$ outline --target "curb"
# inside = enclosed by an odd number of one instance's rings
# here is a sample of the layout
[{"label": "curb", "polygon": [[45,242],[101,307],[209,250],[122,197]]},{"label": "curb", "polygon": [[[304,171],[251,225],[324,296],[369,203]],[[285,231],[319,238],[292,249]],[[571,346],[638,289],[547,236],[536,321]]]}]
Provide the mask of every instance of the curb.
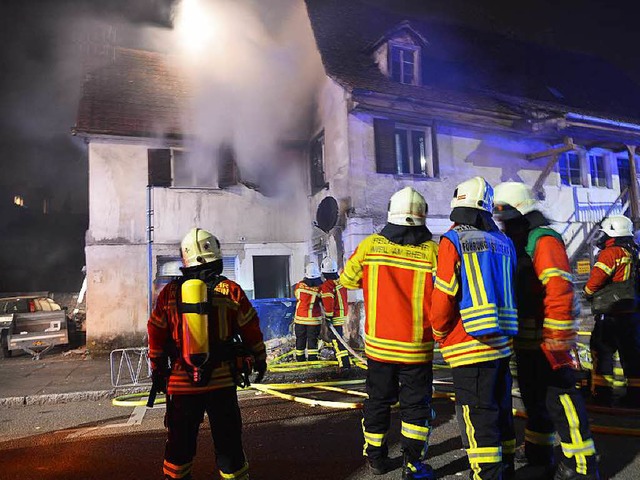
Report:
[{"label": "curb", "polygon": [[151,386],[139,386],[137,387],[115,388],[108,390],[89,391],[36,395],[32,395],[12,397],[0,398],[0,408],[7,408],[38,405],[69,403],[77,401],[92,401],[104,399],[109,399],[119,395],[148,392]]}]

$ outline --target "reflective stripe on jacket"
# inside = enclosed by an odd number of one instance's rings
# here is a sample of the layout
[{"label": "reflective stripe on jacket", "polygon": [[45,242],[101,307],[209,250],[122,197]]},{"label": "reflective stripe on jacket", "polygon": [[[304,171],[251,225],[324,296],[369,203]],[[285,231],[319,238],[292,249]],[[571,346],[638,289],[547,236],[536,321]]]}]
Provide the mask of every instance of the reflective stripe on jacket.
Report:
[{"label": "reflective stripe on jacket", "polygon": [[572,337],[577,329],[573,314],[574,296],[573,279],[564,243],[560,235],[549,227],[539,227],[529,232],[526,250],[518,262],[517,294],[519,318],[519,331],[515,341],[516,348],[529,349],[538,349],[544,338]]},{"label": "reflective stripe on jacket", "polygon": [[[235,385],[231,374],[229,362],[225,362],[214,368],[209,382],[201,387],[193,387],[185,367],[185,363],[180,355],[182,340],[182,319],[177,307],[179,282],[172,281],[162,289],[147,324],[149,349],[149,358],[176,356],[168,382],[168,394],[189,394],[205,392]],[[213,355],[217,344],[230,339],[235,332],[239,333],[244,343],[252,352],[257,360],[266,360],[266,352],[257,314],[241,287],[233,281],[226,279],[217,284],[209,301],[213,307],[208,317],[209,351]]]},{"label": "reflective stripe on jacket", "polygon": [[320,325],[323,317],[320,304],[321,300],[320,295],[320,286],[310,286],[301,281],[296,284],[294,290],[294,294],[297,301],[294,319],[294,323],[306,325]]},{"label": "reflective stripe on jacket", "polygon": [[[444,359],[453,367],[484,362],[510,356],[512,352],[512,340],[510,336],[502,334],[492,334],[477,338],[472,337],[465,329],[460,312],[459,300],[464,300],[464,294],[460,286],[461,280],[462,260],[455,245],[446,235],[441,240],[439,248],[437,273],[431,311],[431,321],[435,339],[439,342]],[[509,258],[508,265],[515,265],[515,252],[513,259]],[[468,296],[470,290],[466,290]],[[507,286],[512,289],[512,285]]]},{"label": "reflective stripe on jacket", "polygon": [[327,279],[320,287],[322,303],[327,319],[331,321],[335,326],[339,326],[343,325],[348,317],[347,289],[335,279]]},{"label": "reflective stripe on jacket", "polygon": [[599,254],[586,284],[584,290],[587,295],[591,295],[605,286],[609,281],[616,282],[624,281],[630,278],[632,267],[632,254],[628,249],[614,244],[615,238],[607,240],[604,248]]},{"label": "reflective stripe on jacket", "polygon": [[460,315],[466,332],[475,337],[493,334],[503,334],[511,336],[517,334],[517,312],[513,284],[516,262],[515,248],[511,240],[499,231],[486,232],[466,225],[459,225],[445,233],[444,237],[453,243],[461,260],[458,276],[454,277],[455,283],[451,284],[436,279],[436,287],[455,295],[458,285],[462,289],[459,304]]},{"label": "reflective stripe on jacket", "polygon": [[365,353],[368,357],[381,362],[410,364],[422,363],[432,361],[434,344],[429,319],[429,314],[433,289],[433,275],[437,262],[437,244],[430,240],[416,246],[395,244],[378,233],[364,239],[348,261],[340,278],[340,283],[348,289],[363,288],[365,307]]}]

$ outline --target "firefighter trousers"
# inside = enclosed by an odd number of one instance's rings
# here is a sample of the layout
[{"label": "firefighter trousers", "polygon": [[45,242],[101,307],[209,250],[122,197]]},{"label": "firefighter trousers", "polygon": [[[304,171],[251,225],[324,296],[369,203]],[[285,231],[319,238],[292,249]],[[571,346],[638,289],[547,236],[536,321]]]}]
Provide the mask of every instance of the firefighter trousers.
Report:
[{"label": "firefighter trousers", "polygon": [[525,432],[525,453],[529,463],[539,465],[550,465],[554,463],[553,451],[556,430],[561,440],[561,446],[564,457],[562,461],[568,468],[582,475],[591,474],[596,470],[596,453],[590,430],[584,399],[576,386],[576,373],[570,366],[553,370],[541,349],[535,350],[516,350],[518,383],[527,415],[527,422]]},{"label": "firefighter trousers", "polygon": [[296,341],[295,355],[297,361],[305,361],[305,348],[306,350],[306,359],[310,361],[318,360],[318,339],[321,327],[320,325],[314,325],[296,324],[294,325],[294,330]]},{"label": "firefighter trousers", "polygon": [[166,443],[163,470],[166,479],[190,479],[193,460],[196,452],[197,438],[200,425],[203,421],[205,410],[209,419],[217,463],[221,476],[226,479],[241,480],[249,480],[248,465],[243,450],[241,434],[242,422],[235,386],[209,392],[194,394],[181,394],[168,396],[165,424],[168,430],[168,438]]},{"label": "firefighter trousers", "polygon": [[614,357],[615,351],[619,352],[620,361],[627,381],[627,395],[629,399],[640,404],[640,314],[628,314],[626,315],[604,315],[596,316],[595,326],[591,336],[590,347],[593,361],[592,380],[592,388],[596,396],[612,397],[614,370],[615,364]]},{"label": "firefighter trousers", "polygon": [[363,414],[364,454],[373,460],[388,457],[388,449],[386,438],[390,427],[391,413],[391,406],[400,401],[401,435],[401,444],[408,461],[412,463],[422,460],[426,457],[429,437],[434,413],[431,407],[433,374],[432,369],[432,362],[421,364],[408,364],[384,363],[368,358],[366,389],[368,397],[364,402]]},{"label": "firefighter trousers", "polygon": [[[338,340],[333,332],[329,328],[328,334],[333,346],[335,350],[336,359],[342,368],[350,368],[349,354],[343,344]],[[343,338],[343,329],[342,325],[333,325],[337,333]]]},{"label": "firefighter trousers", "polygon": [[505,358],[452,368],[452,374],[456,399],[456,413],[463,445],[467,452],[472,472],[470,478],[474,480],[498,480],[514,478],[515,433],[514,429],[511,396],[512,379],[509,367],[509,356]]}]

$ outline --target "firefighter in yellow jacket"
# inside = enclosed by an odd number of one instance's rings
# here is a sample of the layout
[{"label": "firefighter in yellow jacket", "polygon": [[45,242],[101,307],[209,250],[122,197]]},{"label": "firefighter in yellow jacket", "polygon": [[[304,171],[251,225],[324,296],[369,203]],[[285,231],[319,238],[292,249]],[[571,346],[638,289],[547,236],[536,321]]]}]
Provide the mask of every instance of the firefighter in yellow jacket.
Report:
[{"label": "firefighter in yellow jacket", "polygon": [[294,319],[294,331],[296,339],[295,357],[297,361],[314,361],[318,360],[318,336],[319,336],[323,317],[322,313],[320,287],[322,283],[321,274],[317,264],[312,262],[308,264],[305,269],[305,277],[294,286],[294,294],[297,301]]},{"label": "firefighter in yellow jacket", "polygon": [[[321,272],[325,279],[320,287],[323,309],[324,309],[326,321],[330,323],[339,335],[343,334],[343,326],[348,317],[348,311],[347,290],[339,281],[337,262],[331,258],[327,257],[322,261],[321,268]],[[336,337],[334,333],[330,330],[330,337],[335,350],[336,358],[341,368],[346,369],[350,368],[350,364],[347,350]]]},{"label": "firefighter in yellow jacket", "polygon": [[407,480],[429,480],[435,477],[432,468],[423,462],[426,456],[433,412],[431,408],[433,341],[429,316],[438,248],[425,224],[427,205],[422,195],[409,186],[393,194],[389,203],[387,223],[380,233],[371,235],[362,241],[348,261],[340,278],[340,283],[350,289],[363,289],[365,306],[365,352],[368,364],[366,386],[368,397],[365,401],[363,413],[364,453],[367,457],[371,473],[379,475],[389,471],[387,436],[390,426],[390,407],[399,401],[400,408],[403,461],[402,479]]},{"label": "firefighter in yellow jacket", "polygon": [[190,480],[199,427],[206,411],[210,423],[218,467],[222,478],[234,480],[249,480],[248,464],[243,451],[241,434],[242,426],[235,385],[247,379],[249,354],[254,358],[253,369],[259,373],[256,381],[260,381],[267,368],[265,347],[256,312],[240,286],[222,276],[222,257],[218,239],[209,232],[194,227],[181,241],[181,253],[184,266],[181,278],[171,282],[162,289],[148,322],[149,356],[151,362],[154,391],[167,392],[167,406],[165,422],[168,431],[163,468],[165,479]]}]

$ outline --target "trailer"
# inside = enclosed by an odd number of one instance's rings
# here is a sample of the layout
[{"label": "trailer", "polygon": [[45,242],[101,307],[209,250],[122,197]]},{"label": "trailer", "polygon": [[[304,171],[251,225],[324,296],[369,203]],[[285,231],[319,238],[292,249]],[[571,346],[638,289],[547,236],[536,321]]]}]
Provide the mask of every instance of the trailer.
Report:
[{"label": "trailer", "polygon": [[37,360],[52,348],[59,345],[64,346],[69,346],[69,332],[66,311],[62,310],[56,310],[47,312],[42,311],[25,313],[15,313],[8,329],[2,332],[2,352],[5,357],[10,357],[13,351],[22,350],[32,355],[33,359]]}]

